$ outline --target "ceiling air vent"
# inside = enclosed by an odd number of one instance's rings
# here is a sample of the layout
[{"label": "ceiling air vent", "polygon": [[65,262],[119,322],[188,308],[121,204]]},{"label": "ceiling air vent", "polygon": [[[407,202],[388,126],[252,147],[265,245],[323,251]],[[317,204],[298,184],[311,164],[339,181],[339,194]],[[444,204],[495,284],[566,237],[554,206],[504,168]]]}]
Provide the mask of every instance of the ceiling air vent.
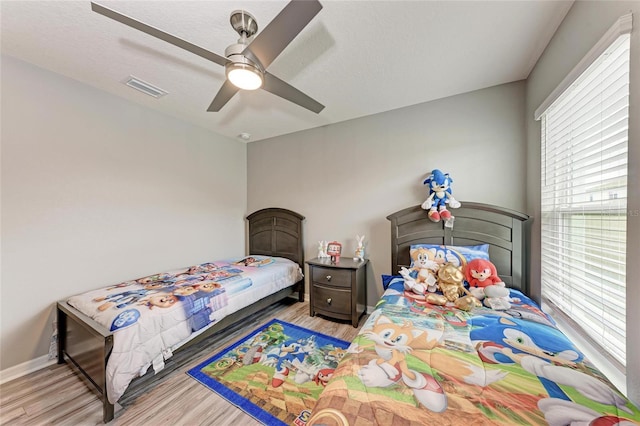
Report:
[{"label": "ceiling air vent", "polygon": [[137,78],[132,76],[130,76],[125,82],[126,85],[137,90],[155,98],[159,98],[167,94],[168,92],[153,85]]}]

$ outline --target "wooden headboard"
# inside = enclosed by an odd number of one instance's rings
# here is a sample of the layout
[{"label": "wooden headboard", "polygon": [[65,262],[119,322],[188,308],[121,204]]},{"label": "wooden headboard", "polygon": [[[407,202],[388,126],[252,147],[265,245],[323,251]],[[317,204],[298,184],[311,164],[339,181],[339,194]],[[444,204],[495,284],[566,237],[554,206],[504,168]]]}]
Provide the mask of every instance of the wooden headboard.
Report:
[{"label": "wooden headboard", "polygon": [[258,255],[275,256],[287,258],[299,264],[301,268],[304,268],[302,221],[306,218],[295,212],[281,208],[266,208],[255,212],[246,217],[249,223],[249,254]]},{"label": "wooden headboard", "polygon": [[435,223],[429,220],[427,212],[419,206],[410,207],[389,215],[387,219],[391,221],[392,274],[397,274],[401,266],[409,267],[411,261],[409,253],[412,244],[434,244],[464,246],[468,245],[489,244],[489,257],[496,267],[499,275],[508,287],[516,288],[529,295],[528,276],[530,221],[529,216],[509,209],[471,202],[461,202],[461,208],[449,210],[455,218],[453,228],[445,227],[443,222]]}]

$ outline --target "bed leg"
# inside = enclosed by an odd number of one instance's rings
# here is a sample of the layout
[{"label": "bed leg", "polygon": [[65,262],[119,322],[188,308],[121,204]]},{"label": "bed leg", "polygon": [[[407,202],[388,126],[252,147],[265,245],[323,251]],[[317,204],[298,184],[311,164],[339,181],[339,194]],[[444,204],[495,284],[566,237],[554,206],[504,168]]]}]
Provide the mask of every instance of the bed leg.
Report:
[{"label": "bed leg", "polygon": [[57,347],[58,351],[57,358],[57,364],[65,364],[64,355],[64,343],[66,340],[66,326],[67,328],[66,319],[66,315],[61,309],[57,308],[57,327],[58,331],[57,336]]},{"label": "bed leg", "polygon": [[103,402],[103,421],[105,424],[110,422],[114,417],[114,405],[108,402],[105,395]]},{"label": "bed leg", "polygon": [[304,280],[298,284],[298,301],[300,302],[304,302],[305,297],[305,293]]}]

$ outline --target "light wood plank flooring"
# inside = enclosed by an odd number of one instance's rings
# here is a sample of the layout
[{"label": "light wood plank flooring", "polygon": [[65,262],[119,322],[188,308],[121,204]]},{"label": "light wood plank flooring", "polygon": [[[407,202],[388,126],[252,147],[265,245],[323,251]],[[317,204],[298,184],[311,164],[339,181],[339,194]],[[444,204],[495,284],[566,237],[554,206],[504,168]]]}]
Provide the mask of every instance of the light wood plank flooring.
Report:
[{"label": "light wood plank flooring", "polygon": [[[114,419],[109,425],[129,426],[144,425],[253,425],[260,424],[234,406],[187,375],[186,371],[208,358],[219,349],[225,347],[259,326],[274,318],[289,322],[348,341],[352,340],[359,331],[349,323],[329,320],[320,316],[310,317],[308,302],[299,303],[291,299],[286,299],[254,315],[220,335],[216,335],[193,347],[175,354],[162,372],[154,377],[150,373],[137,380],[119,401]],[[48,367],[0,386],[0,425],[102,425],[102,404],[82,378],[67,364]],[[364,323],[366,316],[360,320],[360,327]]]}]

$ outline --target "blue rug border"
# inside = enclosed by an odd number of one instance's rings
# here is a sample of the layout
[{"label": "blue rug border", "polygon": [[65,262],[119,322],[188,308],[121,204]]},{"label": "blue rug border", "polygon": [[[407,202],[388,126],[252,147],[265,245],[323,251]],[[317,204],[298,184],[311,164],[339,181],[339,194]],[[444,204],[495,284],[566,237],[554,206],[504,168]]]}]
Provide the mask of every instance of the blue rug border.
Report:
[{"label": "blue rug border", "polygon": [[196,366],[188,370],[187,374],[209,389],[213,391],[255,419],[266,425],[272,425],[289,426],[278,418],[269,413],[246,398],[236,393],[219,382],[212,378],[201,372],[202,368],[223,357],[224,354],[242,344],[248,338],[275,323],[285,324],[289,327],[307,332],[311,332],[328,340],[349,346],[349,342],[294,324],[274,318],[263,325],[256,328],[230,345]]}]

